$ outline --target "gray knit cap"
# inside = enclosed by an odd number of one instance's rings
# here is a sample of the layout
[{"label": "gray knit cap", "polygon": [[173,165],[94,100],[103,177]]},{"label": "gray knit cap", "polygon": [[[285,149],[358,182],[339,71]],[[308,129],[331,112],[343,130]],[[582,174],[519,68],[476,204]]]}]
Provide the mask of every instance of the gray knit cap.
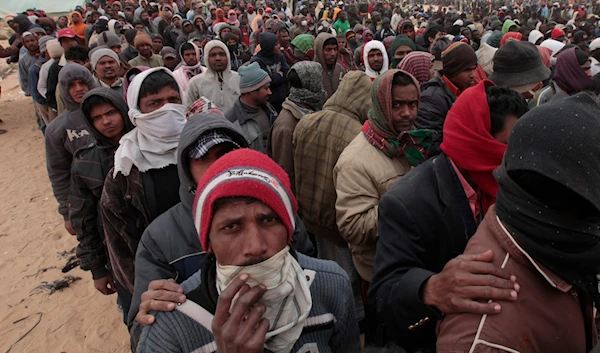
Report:
[{"label": "gray knit cap", "polygon": [[288,74],[288,79],[291,85],[288,99],[294,103],[306,105],[310,106],[312,110],[316,111],[321,109],[321,104],[326,94],[323,89],[322,76],[322,65],[317,62],[305,61],[300,61],[291,67]]}]

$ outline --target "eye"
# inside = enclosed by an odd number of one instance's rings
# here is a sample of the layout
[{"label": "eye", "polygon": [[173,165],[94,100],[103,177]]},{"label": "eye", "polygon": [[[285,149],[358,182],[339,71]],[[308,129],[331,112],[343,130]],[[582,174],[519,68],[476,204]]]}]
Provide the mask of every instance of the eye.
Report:
[{"label": "eye", "polygon": [[228,224],[221,229],[225,230],[234,230],[238,228],[238,225],[235,223],[232,223]]}]

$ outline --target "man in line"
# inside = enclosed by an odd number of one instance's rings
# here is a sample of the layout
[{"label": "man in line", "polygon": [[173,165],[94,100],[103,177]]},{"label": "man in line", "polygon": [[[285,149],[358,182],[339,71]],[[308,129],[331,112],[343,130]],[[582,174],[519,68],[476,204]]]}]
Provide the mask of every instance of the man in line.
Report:
[{"label": "man in line", "polygon": [[365,67],[365,72],[371,79],[372,82],[378,77],[383,74],[388,70],[389,65],[389,61],[385,47],[381,41],[373,40],[367,43],[366,43],[363,49],[362,59]]},{"label": "man in line", "polygon": [[92,72],[96,79],[97,86],[110,88],[116,92],[122,97],[124,93],[123,88],[123,80],[120,76],[120,59],[117,53],[107,47],[97,47],[90,53],[90,61]]},{"label": "man in line", "polygon": [[240,79],[240,96],[232,108],[225,112],[225,117],[230,121],[242,132],[251,148],[261,152],[266,152],[267,140],[273,123],[277,117],[277,113],[274,107],[268,102],[271,95],[271,79],[267,73],[260,67],[258,63],[253,63],[249,65],[240,67],[238,72]]},{"label": "man in line", "polygon": [[161,56],[157,55],[152,52],[152,42],[147,34],[143,33],[138,33],[135,37],[134,44],[135,48],[138,52],[138,56],[128,62],[132,67],[139,66],[146,66],[152,68],[160,67],[164,65],[164,63]]},{"label": "man in line", "polygon": [[449,46],[442,54],[443,69],[440,76],[435,77],[421,87],[421,104],[415,126],[420,129],[430,129],[435,131],[434,139],[432,147],[430,151],[430,156],[434,156],[440,153],[439,145],[441,144],[443,137],[443,128],[446,115],[456,100],[462,92],[474,84],[475,75],[475,71],[477,67],[477,56],[471,47],[467,43],[457,42]]},{"label": "man in line", "polygon": [[206,71],[201,74],[196,76],[189,81],[186,102],[186,107],[190,105],[201,97],[205,97],[218,106],[222,111],[226,111],[232,108],[240,95],[239,87],[240,81],[238,73],[231,70],[231,62],[229,52],[226,45],[221,40],[212,40],[205,45],[204,52],[204,58],[206,66]]},{"label": "man in line", "polygon": [[[600,177],[596,170],[590,170],[587,166],[597,164],[600,150],[594,140],[600,125],[597,118],[600,109],[594,99],[585,93],[544,105],[529,112],[515,125],[502,163],[493,173],[499,185],[496,204],[487,212],[484,220],[468,243],[463,256],[473,256],[485,249],[492,249],[494,253],[493,266],[511,271],[522,286],[517,300],[503,302],[500,314],[492,315],[458,313],[446,315],[440,326],[437,348],[437,352],[467,352],[492,347],[500,351],[520,351],[526,343],[529,352],[589,352],[597,341],[597,331],[594,324],[594,303],[599,300],[597,274],[600,270],[600,249],[598,225],[600,221],[600,195],[596,186]],[[565,141],[562,131],[577,132],[578,141]],[[538,315],[543,312],[543,319]]]},{"label": "man in line", "polygon": [[29,76],[28,80],[29,90],[35,104],[35,109],[40,118],[42,119],[44,126],[43,130],[45,130],[45,126],[49,124],[50,120],[48,110],[47,100],[42,96],[38,90],[38,85],[40,78],[41,67],[50,59],[47,49],[47,43],[55,38],[49,36],[45,36],[39,39],[39,46],[40,56],[37,62],[35,62],[29,70],[28,76]]},{"label": "man in line", "polygon": [[59,75],[59,87],[66,110],[55,119],[47,126],[45,135],[46,159],[47,168],[54,195],[59,205],[59,213],[63,216],[65,227],[71,235],[75,235],[68,216],[68,198],[70,190],[70,171],[74,155],[77,150],[91,143],[93,139],[89,132],[80,108],[80,103],[86,93],[95,86],[95,82],[89,70],[77,63],[66,63]]},{"label": "man in line", "polygon": [[261,49],[256,55],[251,58],[251,63],[256,62],[259,64],[261,69],[267,73],[271,79],[272,93],[269,98],[269,102],[273,105],[277,113],[281,110],[281,106],[287,94],[286,83],[287,81],[286,76],[290,66],[288,66],[284,56],[280,53],[278,39],[274,33],[261,33],[259,36],[259,42]]},{"label": "man in line", "polygon": [[315,60],[321,64],[323,69],[323,88],[327,94],[327,98],[331,97],[337,89],[342,79],[346,72],[342,65],[337,62],[337,58],[339,49],[336,37],[329,33],[320,33],[317,37],[314,44]]},{"label": "man in line", "polygon": [[[151,221],[180,201],[178,196],[179,182],[176,163],[176,149],[180,134],[185,122],[185,109],[182,103],[182,94],[171,72],[163,67],[142,71],[133,80],[127,91],[127,101],[129,109],[129,117],[136,128],[122,137],[114,158],[114,168],[108,173],[100,201],[100,209],[107,248],[115,278],[130,296],[133,292],[134,274],[134,258],[138,243],[144,230]],[[130,298],[121,301],[124,313],[129,312]]]},{"label": "man in line", "polygon": [[94,137],[96,142],[80,149],[75,154],[71,170],[71,183],[69,199],[69,218],[78,239],[77,256],[80,260],[81,269],[91,272],[95,288],[105,296],[114,293],[116,289],[114,279],[107,265],[106,248],[104,244],[104,236],[98,212],[98,207],[106,176],[114,164],[114,153],[118,147],[120,138],[134,127],[129,119],[127,106],[121,94],[109,87],[99,87],[91,90],[82,98],[81,107],[87,128]]},{"label": "man in line", "polygon": [[99,46],[105,46],[109,48],[115,52],[119,57],[118,61],[120,65],[120,69],[119,76],[123,77],[128,70],[131,69],[131,65],[125,60],[121,57],[122,52],[121,47],[121,38],[114,33],[109,31],[105,31],[100,34],[97,42]]},{"label": "man in line", "polygon": [[195,76],[200,74],[205,71],[205,68],[201,65],[199,48],[192,42],[187,42],[182,44],[179,51],[182,62],[177,69],[173,71],[173,73],[178,83],[185,95],[186,94],[189,82]]},{"label": "man in line", "polygon": [[57,115],[55,110],[51,108],[48,99],[48,79],[49,71],[53,64],[61,58],[64,52],[64,50],[57,39],[51,39],[46,44],[47,56],[50,58],[41,66],[40,70],[39,79],[37,89],[40,95],[46,100],[46,104],[48,108],[48,123],[46,123],[46,127]]},{"label": "man in line", "polygon": [[18,64],[18,75],[20,87],[26,96],[31,96],[31,88],[29,84],[29,71],[35,64],[39,60],[40,56],[40,49],[38,41],[35,35],[31,32],[27,31],[22,36],[23,46],[28,50],[25,54],[20,56]]},{"label": "man in line", "polygon": [[527,104],[520,94],[507,88],[495,87],[488,81],[483,81],[460,96],[448,114],[444,126],[444,141],[441,147],[443,153],[423,163],[404,176],[379,202],[378,225],[378,238],[373,279],[369,292],[370,302],[376,306],[380,336],[386,342],[392,340],[407,350],[435,350],[435,328],[438,320],[444,315],[461,312],[496,314],[502,310],[499,301],[514,301],[520,288],[512,272],[491,265],[492,260],[496,261],[494,252],[483,249],[477,254],[461,256],[468,240],[474,233],[483,216],[494,202],[498,186],[491,172],[501,163],[511,129],[519,117],[527,111]]},{"label": "man in line", "polygon": [[[290,189],[289,180],[282,169],[265,155],[248,149],[241,149],[229,153],[216,161],[200,179],[195,203],[194,218],[202,246],[209,254],[203,261],[199,272],[182,284],[189,299],[174,311],[157,314],[155,323],[145,328],[137,352],[169,351],[174,349],[192,351],[209,344],[219,351],[237,350],[247,352],[262,352],[264,348],[274,351],[301,351],[318,347],[325,347],[333,352],[345,352],[359,347],[359,338],[346,274],[336,265],[307,257],[292,250],[288,245],[295,227],[296,201]],[[174,332],[172,322],[179,322],[187,329],[179,335]],[[336,298],[335,308],[326,298]],[[322,318],[318,323],[309,318],[318,316]],[[208,184],[215,176],[219,182]],[[275,271],[283,275],[273,277]],[[239,293],[239,300],[232,300]],[[211,319],[212,325],[205,323]]]},{"label": "man in line", "polygon": [[[47,93],[46,98],[48,102],[49,108],[53,110],[56,115],[58,112],[58,105],[59,103],[57,99],[58,89],[58,76],[60,71],[67,64],[66,53],[69,48],[76,47],[79,45],[78,38],[75,32],[69,28],[63,28],[58,33],[57,37],[63,49],[63,55],[51,65],[48,70],[47,89]],[[60,102],[61,106],[64,103]]]}]

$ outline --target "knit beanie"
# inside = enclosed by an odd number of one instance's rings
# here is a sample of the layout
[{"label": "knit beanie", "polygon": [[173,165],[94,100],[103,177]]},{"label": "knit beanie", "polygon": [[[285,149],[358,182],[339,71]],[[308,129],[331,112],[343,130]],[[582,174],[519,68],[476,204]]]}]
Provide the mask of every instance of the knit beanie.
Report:
[{"label": "knit beanie", "polygon": [[115,33],[108,31],[103,31],[98,37],[97,42],[99,46],[105,46],[110,48],[111,47],[121,45],[121,40]]},{"label": "knit beanie", "polygon": [[141,45],[146,44],[147,44],[151,46],[152,44],[152,42],[149,36],[145,33],[140,32],[135,36],[134,45],[136,49]]},{"label": "knit beanie", "polygon": [[193,215],[195,227],[199,234],[200,244],[204,250],[208,250],[209,232],[214,212],[214,205],[220,198],[237,197],[250,197],[264,203],[276,213],[287,229],[287,242],[289,243],[295,228],[295,219],[297,211],[297,202],[292,192],[289,179],[285,171],[274,161],[265,154],[245,148],[235,150],[224,155],[211,165],[199,181],[193,206]]},{"label": "knit beanie", "polygon": [[47,50],[47,42],[54,39],[54,37],[46,35],[39,39],[38,43],[39,45],[39,49],[41,53],[45,53]]},{"label": "knit beanie", "polygon": [[108,56],[115,60],[119,65],[120,63],[119,56],[112,50],[106,47],[97,47],[90,55],[90,61],[91,67],[93,72],[94,71],[98,61],[103,57]]},{"label": "knit beanie", "polygon": [[242,66],[238,69],[238,73],[240,77],[240,94],[250,93],[259,89],[272,81],[266,71],[262,70],[257,62],[254,62],[247,66]]},{"label": "knit beanie", "polygon": [[398,35],[393,42],[391,48],[391,52],[392,56],[393,56],[397,48],[403,45],[409,46],[414,52],[416,49],[416,47],[414,43],[411,39],[407,37],[402,35]]},{"label": "knit beanie", "polygon": [[487,42],[487,44],[495,48],[499,48],[501,39],[502,39],[503,35],[504,35],[502,31],[494,31],[488,39]]},{"label": "knit beanie", "polygon": [[53,40],[49,40],[46,44],[46,48],[51,58],[52,58],[56,59],[62,56],[64,52],[64,48],[61,45],[58,39],[51,39]]},{"label": "knit beanie", "polygon": [[443,75],[449,78],[455,77],[456,76],[468,68],[477,64],[477,57],[475,52],[472,47],[463,42],[457,42],[452,44],[442,52],[443,71]]}]

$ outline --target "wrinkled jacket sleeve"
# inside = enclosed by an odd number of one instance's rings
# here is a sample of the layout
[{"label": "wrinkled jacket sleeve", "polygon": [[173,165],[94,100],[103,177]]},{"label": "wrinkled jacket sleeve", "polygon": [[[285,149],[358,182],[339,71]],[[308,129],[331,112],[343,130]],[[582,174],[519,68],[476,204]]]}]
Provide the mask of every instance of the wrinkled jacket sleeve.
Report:
[{"label": "wrinkled jacket sleeve", "polygon": [[58,66],[57,61],[50,66],[48,73],[46,98],[48,106],[53,109],[57,110],[56,92],[58,87],[57,88],[58,82]]},{"label": "wrinkled jacket sleeve", "polygon": [[72,160],[72,156],[64,147],[61,135],[67,133],[64,131],[57,131],[50,124],[46,131],[45,145],[46,149],[46,161],[48,174],[52,187],[54,195],[59,204],[59,212],[63,217],[65,221],[68,220],[68,198],[70,190],[70,173]]},{"label": "wrinkled jacket sleeve", "polygon": [[25,64],[21,59],[18,64],[18,78],[21,90],[24,92],[25,96],[31,96],[31,93],[29,87],[29,76],[28,74],[29,68],[25,67]]},{"label": "wrinkled jacket sleeve", "polygon": [[[446,114],[445,109],[446,103],[437,99],[435,94],[423,94],[421,97],[417,118],[415,122],[415,126],[420,129],[433,129],[436,133],[433,137],[432,146],[429,153],[430,156],[434,156],[440,154],[440,149],[439,147],[442,141],[442,132]],[[433,90],[437,90],[435,87]]]},{"label": "wrinkled jacket sleeve", "polygon": [[414,218],[403,202],[391,193],[387,193],[382,197],[379,207],[379,220],[378,224],[379,238],[377,245],[373,279],[371,283],[369,295],[371,300],[375,299],[377,314],[384,325],[394,330],[398,336],[393,338],[398,342],[414,342],[423,340],[425,334],[433,332],[423,327],[409,331],[409,326],[413,325],[423,319],[429,317],[429,325],[435,325],[436,320],[440,318],[439,312],[420,301],[420,291],[424,282],[436,273],[426,270],[423,261],[426,245]]},{"label": "wrinkled jacket sleeve", "polygon": [[[72,226],[76,233],[78,242],[76,253],[80,261],[80,266],[82,270],[91,271],[94,279],[102,278],[110,274],[106,267],[107,261],[104,243],[103,235],[100,231],[99,224],[98,204],[100,200],[82,179],[77,170],[77,162],[75,162],[71,174],[71,191],[69,197],[69,216]],[[102,185],[103,180],[94,180]]]},{"label": "wrinkled jacket sleeve", "polygon": [[28,81],[29,89],[31,95],[35,102],[39,104],[46,105],[46,100],[41,95],[38,91],[37,87],[38,87],[39,76],[40,72],[40,68],[34,65],[30,68],[29,73],[29,77]]},{"label": "wrinkled jacket sleeve", "polygon": [[376,239],[377,235],[377,225],[379,194],[376,187],[362,165],[348,163],[342,166],[336,165],[334,172],[334,181],[337,197],[335,205],[336,211],[336,222],[341,235],[348,243],[359,246],[366,244],[368,239]]}]

